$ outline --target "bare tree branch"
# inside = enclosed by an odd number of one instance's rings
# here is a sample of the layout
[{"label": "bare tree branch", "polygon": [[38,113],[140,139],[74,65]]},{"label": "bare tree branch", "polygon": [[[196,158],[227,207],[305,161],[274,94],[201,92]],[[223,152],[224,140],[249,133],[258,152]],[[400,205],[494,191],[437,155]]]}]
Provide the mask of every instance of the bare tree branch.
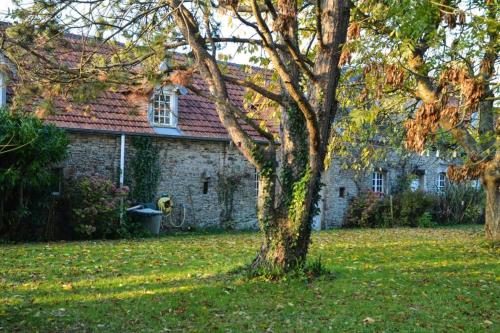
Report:
[{"label": "bare tree branch", "polygon": [[228,82],[249,88],[261,95],[281,105],[284,105],[284,103],[281,95],[277,94],[274,93],[265,88],[246,80],[236,78],[231,76],[226,75],[225,74],[224,79]]}]

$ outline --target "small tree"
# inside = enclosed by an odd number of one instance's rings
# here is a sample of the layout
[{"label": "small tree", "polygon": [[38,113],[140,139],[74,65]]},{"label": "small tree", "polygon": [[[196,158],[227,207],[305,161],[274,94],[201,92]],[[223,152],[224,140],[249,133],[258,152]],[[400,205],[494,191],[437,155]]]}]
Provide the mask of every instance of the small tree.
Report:
[{"label": "small tree", "polygon": [[[45,201],[50,194],[49,190],[51,182],[54,176],[51,167],[55,166],[65,158],[68,144],[68,140],[64,132],[51,125],[46,125],[40,120],[32,116],[20,114],[14,114],[5,109],[0,109],[0,234],[15,231],[26,218],[32,213],[31,209]],[[41,221],[31,221],[36,224]]]},{"label": "small tree", "polygon": [[462,152],[466,162],[462,167],[449,167],[449,177],[455,179],[480,178],[487,194],[486,207],[486,238],[493,240],[500,240],[500,145],[498,129],[498,110],[495,106],[497,77],[494,66],[498,66],[498,56],[500,45],[498,41],[498,7],[494,1],[359,1],[353,11],[352,40],[344,49],[344,59],[349,60],[355,65],[366,86],[361,98],[380,101],[397,96],[406,98],[405,108],[409,111],[406,124],[406,147],[422,152],[428,143],[438,141],[447,149]]}]

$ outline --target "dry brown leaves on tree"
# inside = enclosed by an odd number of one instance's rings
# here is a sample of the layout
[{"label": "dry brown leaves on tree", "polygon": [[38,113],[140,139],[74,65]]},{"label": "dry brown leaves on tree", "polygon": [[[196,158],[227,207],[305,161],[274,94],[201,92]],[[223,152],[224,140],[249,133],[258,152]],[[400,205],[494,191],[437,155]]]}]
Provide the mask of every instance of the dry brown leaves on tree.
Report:
[{"label": "dry brown leaves on tree", "polygon": [[390,65],[386,65],[384,69],[385,73],[385,83],[392,86],[397,87],[401,87],[405,79],[405,72],[395,65],[389,64]]},{"label": "dry brown leaves on tree", "polygon": [[468,163],[461,166],[452,165],[448,167],[447,174],[448,178],[453,181],[457,182],[461,182],[463,181],[476,179],[480,178],[484,171],[486,164],[484,163],[478,163],[474,164],[472,163]]},{"label": "dry brown leaves on tree", "polygon": [[408,149],[412,149],[416,151],[423,151],[425,142],[427,136],[438,128],[438,123],[440,118],[439,109],[436,102],[433,104],[422,104],[417,111],[415,119],[410,120],[405,123],[405,126],[407,130],[407,137],[406,146]]},{"label": "dry brown leaves on tree", "polygon": [[169,78],[169,79],[173,84],[186,87],[190,85],[193,76],[193,72],[192,68],[187,70],[177,70],[173,71]]},{"label": "dry brown leaves on tree", "polygon": [[342,49],[342,52],[339,61],[339,66],[342,66],[350,63],[351,61],[351,52],[348,47],[344,46]]},{"label": "dry brown leaves on tree", "polygon": [[[444,120],[454,127],[458,126],[462,123],[466,124],[470,119],[475,108],[482,99],[485,93],[483,84],[478,79],[471,77],[467,69],[455,66],[451,66],[442,72],[439,79],[439,87],[438,91],[440,91],[439,100],[431,104],[427,103],[420,106],[416,114],[415,119],[408,121],[405,125],[407,132],[407,140],[406,144],[407,148],[422,151],[425,144],[426,137],[437,129],[439,121]],[[453,91],[453,87],[458,87],[462,99],[460,104]],[[387,79],[394,79],[388,75],[393,73],[386,71]]]},{"label": "dry brown leaves on tree", "polygon": [[439,79],[439,83],[440,87],[444,88],[450,85],[455,86],[459,88],[464,101],[465,107],[471,108],[481,101],[481,99],[484,94],[484,85],[478,79],[471,77],[466,69],[453,66],[442,72]]},{"label": "dry brown leaves on tree", "polygon": [[350,40],[356,39],[360,37],[360,26],[358,22],[352,22],[349,26],[347,33],[347,38]]}]

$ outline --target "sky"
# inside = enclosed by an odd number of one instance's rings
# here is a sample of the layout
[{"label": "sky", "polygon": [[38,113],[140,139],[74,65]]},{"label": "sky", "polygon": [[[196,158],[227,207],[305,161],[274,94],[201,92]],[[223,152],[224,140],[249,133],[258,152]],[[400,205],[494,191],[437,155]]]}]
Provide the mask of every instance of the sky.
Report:
[{"label": "sky", "polygon": [[[244,54],[237,54],[235,45],[229,45],[219,52],[220,53],[230,56],[231,62],[245,64],[249,63],[249,59],[250,55]],[[4,21],[7,20],[6,17],[9,8],[13,8],[14,6],[11,0],[0,0],[0,21]],[[234,28],[227,27],[223,27],[224,31],[229,32],[227,35],[242,35],[238,37],[247,37],[246,34],[234,34]],[[29,1],[24,0],[24,3],[29,3]],[[239,29],[240,33],[243,30]]]},{"label": "sky", "polygon": [[9,7],[12,7],[12,1],[10,0],[0,0],[0,19],[3,20],[4,20],[6,14]]}]

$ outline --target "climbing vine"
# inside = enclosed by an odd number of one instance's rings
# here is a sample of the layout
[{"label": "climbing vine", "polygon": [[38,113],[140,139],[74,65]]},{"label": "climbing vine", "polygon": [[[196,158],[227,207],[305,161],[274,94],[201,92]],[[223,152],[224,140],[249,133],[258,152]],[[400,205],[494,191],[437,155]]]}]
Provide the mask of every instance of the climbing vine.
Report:
[{"label": "climbing vine", "polygon": [[234,203],[234,193],[241,183],[243,178],[247,178],[249,174],[233,174],[227,175],[223,172],[219,172],[218,177],[217,192],[219,204],[221,204],[222,208],[220,214],[220,227],[223,229],[231,230],[235,228],[235,222],[233,217]]},{"label": "climbing vine", "polygon": [[131,193],[132,199],[136,202],[152,202],[156,194],[160,178],[159,149],[153,142],[152,137],[132,137],[132,145],[136,151],[135,155],[131,162],[132,172],[132,189]]},{"label": "climbing vine", "polygon": [[297,139],[293,142],[297,147],[292,151],[294,163],[293,168],[295,168],[295,172],[289,164],[284,163],[280,175],[280,179],[283,190],[284,200],[286,206],[291,207],[294,195],[293,194],[296,181],[301,179],[305,174],[308,161],[307,131],[305,127],[305,122],[303,114],[298,109],[296,106],[291,106],[286,109],[290,130],[294,133],[296,133]]}]

